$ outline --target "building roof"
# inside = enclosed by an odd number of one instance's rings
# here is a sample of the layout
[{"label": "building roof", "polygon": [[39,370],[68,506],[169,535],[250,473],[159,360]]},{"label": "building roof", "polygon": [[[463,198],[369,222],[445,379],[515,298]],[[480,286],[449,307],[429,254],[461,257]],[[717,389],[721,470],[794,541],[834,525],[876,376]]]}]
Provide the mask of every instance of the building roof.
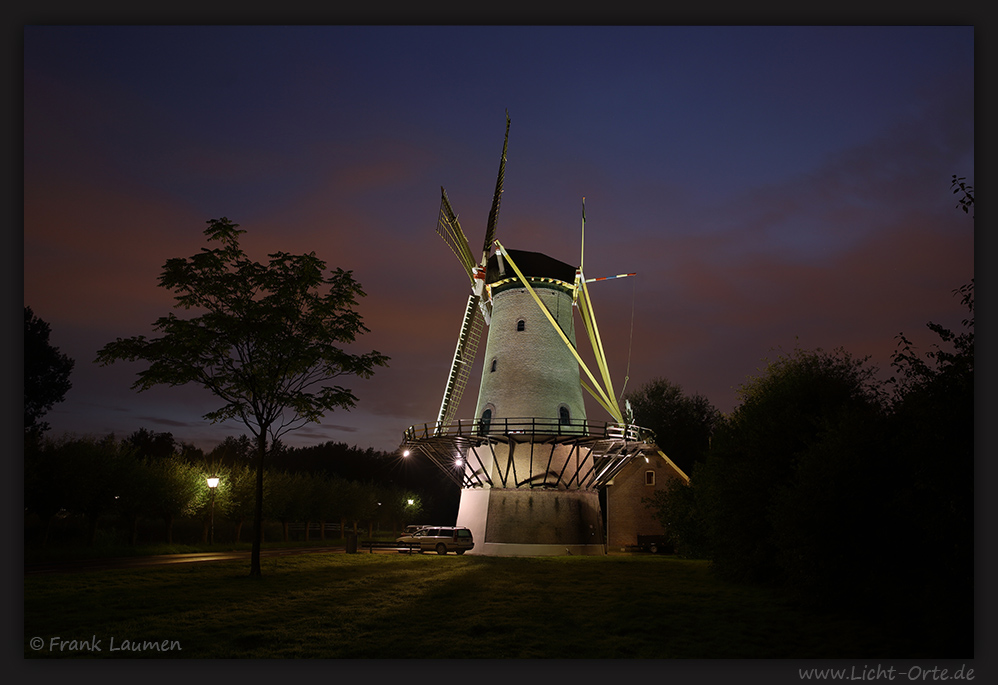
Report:
[{"label": "building roof", "polygon": [[[576,267],[560,261],[541,253],[521,250],[506,250],[524,275],[529,278],[543,278],[559,280],[572,285],[575,281]],[[493,254],[488,260],[486,276],[486,282],[490,284],[516,276],[509,264],[504,264],[505,274],[500,274],[498,254]]]}]

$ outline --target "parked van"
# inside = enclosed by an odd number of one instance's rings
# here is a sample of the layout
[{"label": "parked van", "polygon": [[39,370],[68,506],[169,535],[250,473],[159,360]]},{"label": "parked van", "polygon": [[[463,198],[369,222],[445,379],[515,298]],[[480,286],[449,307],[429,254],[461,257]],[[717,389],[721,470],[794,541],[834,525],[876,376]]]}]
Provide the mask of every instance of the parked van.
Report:
[{"label": "parked van", "polygon": [[474,547],[472,531],[465,527],[452,527],[426,526],[412,533],[401,536],[396,540],[400,544],[418,548],[420,552],[435,551],[442,556],[452,551],[459,555]]}]

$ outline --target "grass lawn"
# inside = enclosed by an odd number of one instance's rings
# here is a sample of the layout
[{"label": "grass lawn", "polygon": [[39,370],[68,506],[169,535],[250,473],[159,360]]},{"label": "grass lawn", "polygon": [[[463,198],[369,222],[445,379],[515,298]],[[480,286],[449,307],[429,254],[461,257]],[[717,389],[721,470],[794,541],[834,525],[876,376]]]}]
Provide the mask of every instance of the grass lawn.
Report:
[{"label": "grass lawn", "polygon": [[[771,591],[723,583],[710,573],[706,563],[656,555],[518,558],[388,554],[324,554],[262,559],[263,578],[250,578],[246,561],[213,562],[141,569],[24,576],[24,656],[30,658],[395,658],[594,659],[693,658],[903,658],[915,655],[912,646],[878,626],[795,608]],[[125,646],[141,646],[142,641],[165,642],[166,651],[116,649]],[[95,638],[102,651],[89,651]]]}]

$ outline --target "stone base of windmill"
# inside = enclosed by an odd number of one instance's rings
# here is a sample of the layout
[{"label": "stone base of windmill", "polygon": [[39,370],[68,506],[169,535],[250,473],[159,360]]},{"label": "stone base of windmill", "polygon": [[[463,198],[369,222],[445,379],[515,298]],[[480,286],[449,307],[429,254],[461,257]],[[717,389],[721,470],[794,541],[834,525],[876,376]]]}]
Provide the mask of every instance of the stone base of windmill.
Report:
[{"label": "stone base of windmill", "polygon": [[597,491],[591,490],[471,488],[462,490],[457,523],[472,530],[476,546],[468,554],[500,556],[602,555],[606,553],[602,532],[602,522]]}]

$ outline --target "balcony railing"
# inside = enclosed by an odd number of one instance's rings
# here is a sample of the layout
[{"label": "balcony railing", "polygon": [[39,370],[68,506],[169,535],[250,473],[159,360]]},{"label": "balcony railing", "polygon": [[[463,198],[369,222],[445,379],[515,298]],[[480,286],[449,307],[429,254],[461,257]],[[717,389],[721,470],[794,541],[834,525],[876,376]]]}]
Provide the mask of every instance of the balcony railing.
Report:
[{"label": "balcony railing", "polygon": [[404,438],[407,443],[438,437],[459,437],[476,438],[528,436],[555,436],[614,439],[619,440],[636,441],[640,440],[644,429],[634,425],[611,422],[584,420],[573,420],[565,421],[554,418],[527,417],[523,418],[463,419],[447,423],[438,422],[413,425],[405,431]]}]

